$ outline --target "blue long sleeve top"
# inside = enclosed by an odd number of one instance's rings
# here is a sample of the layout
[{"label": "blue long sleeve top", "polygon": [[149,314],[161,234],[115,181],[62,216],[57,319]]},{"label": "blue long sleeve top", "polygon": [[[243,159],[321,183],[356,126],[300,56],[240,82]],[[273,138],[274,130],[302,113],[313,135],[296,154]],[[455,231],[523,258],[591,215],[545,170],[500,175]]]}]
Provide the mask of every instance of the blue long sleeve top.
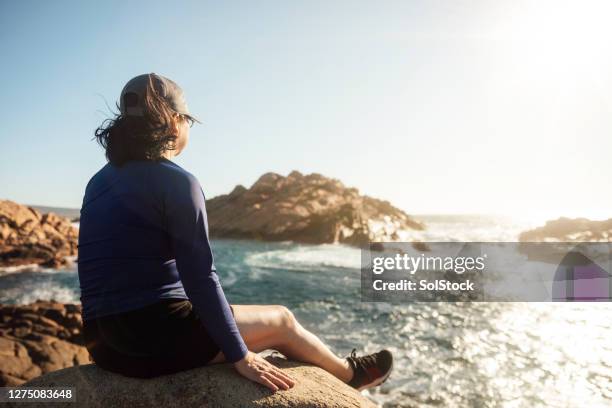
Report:
[{"label": "blue long sleeve top", "polygon": [[209,239],[204,193],[196,177],[171,161],[164,159],[158,161],[131,161],[120,167],[107,164],[91,178],[86,188],[81,210],[79,236],[78,273],[80,285],[83,319],[87,320],[140,308],[166,298],[189,299],[204,326],[230,362],[236,362],[246,356],[247,348],[240,334],[217,276]]}]

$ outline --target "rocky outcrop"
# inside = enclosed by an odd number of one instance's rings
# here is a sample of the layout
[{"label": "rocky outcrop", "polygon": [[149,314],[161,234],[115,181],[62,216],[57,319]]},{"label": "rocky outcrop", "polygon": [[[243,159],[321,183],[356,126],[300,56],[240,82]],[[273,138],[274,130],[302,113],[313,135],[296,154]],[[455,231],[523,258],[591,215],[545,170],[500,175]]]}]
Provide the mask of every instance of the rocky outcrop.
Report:
[{"label": "rocky outcrop", "polygon": [[29,264],[40,264],[46,266],[58,266],[66,263],[66,257],[76,255],[78,230],[72,226],[70,220],[52,213],[43,214],[36,209],[5,200],[0,200],[0,266],[11,266]]},{"label": "rocky outcrop", "polygon": [[6,305],[0,305],[0,386],[15,386],[42,374],[79,364],[90,363],[89,354],[83,344],[81,333],[82,324],[81,315],[81,309],[79,305],[39,301],[31,304],[22,306]]},{"label": "rocky outcrop", "polygon": [[207,201],[207,207],[210,235],[216,237],[256,239],[274,241],[288,240],[306,243],[342,243],[358,245],[372,241],[402,241],[410,230],[422,230],[424,226],[399,209],[384,201],[360,194],[356,188],[347,188],[338,180],[328,178],[316,173],[305,175],[293,170],[287,177],[274,173],[265,173],[248,189],[240,185],[236,186],[231,193],[215,197]]},{"label": "rocky outcrop", "polygon": [[[0,305],[0,386],[55,387],[76,387],[77,404],[70,406],[107,408],[128,406],[136,407],[374,407],[372,403],[364,398],[356,391],[322,369],[307,364],[288,361],[283,358],[267,357],[272,363],[285,369],[297,380],[297,385],[290,390],[274,393],[239,376],[230,364],[213,365],[151,379],[129,378],[103,370],[92,364],[81,337],[81,309],[79,305],[39,301],[24,306]],[[55,404],[59,407],[64,407],[66,402]],[[45,403],[45,407],[53,407],[53,403]]]},{"label": "rocky outcrop", "polygon": [[562,217],[556,220],[549,221],[543,226],[521,233],[518,239],[522,242],[612,242],[612,218],[605,221],[594,221],[583,218],[570,219]]},{"label": "rocky outcrop", "polygon": [[[277,358],[268,357],[269,361],[286,370],[298,383],[290,390],[273,393],[262,386],[249,381],[239,376],[229,364],[212,365],[151,379],[130,378],[108,372],[93,365],[85,365],[57,371],[32,380],[23,385],[30,387],[76,387],[76,404],[69,406],[90,408],[157,407],[296,407],[374,407],[375,405],[363,397],[356,391],[320,368]],[[65,403],[46,404],[45,407],[65,407]]]}]

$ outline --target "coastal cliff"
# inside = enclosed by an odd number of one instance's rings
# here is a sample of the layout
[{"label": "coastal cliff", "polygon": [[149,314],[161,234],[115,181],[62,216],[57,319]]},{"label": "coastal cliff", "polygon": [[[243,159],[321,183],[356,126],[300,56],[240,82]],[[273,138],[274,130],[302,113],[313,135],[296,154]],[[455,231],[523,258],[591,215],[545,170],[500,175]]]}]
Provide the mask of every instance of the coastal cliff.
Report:
[{"label": "coastal cliff", "polygon": [[66,263],[66,257],[76,255],[77,251],[77,244],[78,230],[73,227],[69,219],[52,213],[43,214],[34,208],[22,205],[6,200],[0,200],[0,266],[14,266],[30,264],[39,264],[45,266],[56,267]]},{"label": "coastal cliff", "polygon": [[345,187],[339,180],[328,178],[316,173],[305,175],[293,170],[287,177],[274,173],[265,173],[249,188],[238,185],[228,194],[215,197],[207,201],[210,234],[214,237],[251,239],[270,241],[289,241],[318,244],[327,243],[343,243],[353,245],[359,245],[372,241],[399,241],[411,230],[423,230],[424,226],[399,209],[384,201],[360,194],[356,188]]}]

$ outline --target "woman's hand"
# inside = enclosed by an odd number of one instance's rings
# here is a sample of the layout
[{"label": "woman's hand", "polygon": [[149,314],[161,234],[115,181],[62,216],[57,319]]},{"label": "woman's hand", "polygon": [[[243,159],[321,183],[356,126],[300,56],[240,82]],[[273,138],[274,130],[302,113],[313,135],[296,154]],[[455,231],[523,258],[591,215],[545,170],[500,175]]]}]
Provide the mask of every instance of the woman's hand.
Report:
[{"label": "woman's hand", "polygon": [[250,380],[261,384],[269,388],[274,391],[278,391],[280,389],[287,390],[295,385],[295,380],[286,374],[280,369],[269,362],[257,354],[249,351],[243,359],[235,363],[234,366],[239,373]]}]

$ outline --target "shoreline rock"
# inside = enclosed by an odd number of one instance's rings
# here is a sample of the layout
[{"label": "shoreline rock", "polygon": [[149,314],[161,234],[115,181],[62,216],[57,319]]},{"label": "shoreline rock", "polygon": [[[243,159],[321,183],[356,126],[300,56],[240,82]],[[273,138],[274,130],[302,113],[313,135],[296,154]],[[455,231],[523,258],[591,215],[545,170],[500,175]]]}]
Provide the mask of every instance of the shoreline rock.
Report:
[{"label": "shoreline rock", "polygon": [[51,301],[38,301],[27,305],[6,305],[0,304],[0,386],[16,386],[39,375],[78,364],[86,364],[90,362],[89,354],[83,344],[81,333],[82,325],[80,305],[72,304],[64,304]]},{"label": "shoreline rock", "polygon": [[[93,407],[108,408],[130,406],[199,407],[370,407],[376,406],[358,392],[318,367],[271,356],[267,357],[272,363],[284,368],[298,380],[298,384],[291,390],[274,393],[239,376],[230,364],[220,364],[202,367],[152,379],[142,379],[126,377],[106,371],[92,364],[81,335],[82,322],[80,305],[41,301],[26,305],[0,305],[0,386],[47,387],[75,387],[77,396],[76,407]],[[45,403],[45,407],[64,407],[66,402],[56,403]]]},{"label": "shoreline rock", "polygon": [[36,209],[7,200],[0,200],[0,266],[16,266],[32,264],[55,267],[67,264],[66,257],[77,255],[77,245],[78,231],[72,224],[70,220],[50,212],[43,214]]},{"label": "shoreline rock", "polygon": [[267,241],[290,241],[315,244],[332,243],[343,243],[357,246],[372,241],[400,241],[412,230],[423,230],[425,226],[388,202],[360,194],[356,188],[347,188],[339,180],[328,178],[316,173],[305,175],[293,170],[287,177],[274,173],[265,173],[249,189],[239,184],[230,193],[207,200],[207,209],[210,233],[212,237],[262,240]]},{"label": "shoreline rock", "polygon": [[547,221],[545,225],[534,229],[522,232],[519,237],[519,242],[612,242],[612,219],[601,221],[594,221],[584,218],[572,218],[561,217],[560,219]]},{"label": "shoreline rock", "polygon": [[[273,393],[264,387],[239,376],[230,364],[217,364],[150,379],[142,379],[126,377],[103,370],[93,364],[77,366],[50,373],[27,382],[22,386],[33,387],[76,387],[76,403],[70,406],[81,407],[117,408],[122,407],[253,407],[375,407],[375,405],[355,390],[320,368],[275,357],[267,357],[270,362],[284,369],[297,380],[297,384],[290,390]],[[47,404],[46,407],[63,407],[66,403]]]}]

